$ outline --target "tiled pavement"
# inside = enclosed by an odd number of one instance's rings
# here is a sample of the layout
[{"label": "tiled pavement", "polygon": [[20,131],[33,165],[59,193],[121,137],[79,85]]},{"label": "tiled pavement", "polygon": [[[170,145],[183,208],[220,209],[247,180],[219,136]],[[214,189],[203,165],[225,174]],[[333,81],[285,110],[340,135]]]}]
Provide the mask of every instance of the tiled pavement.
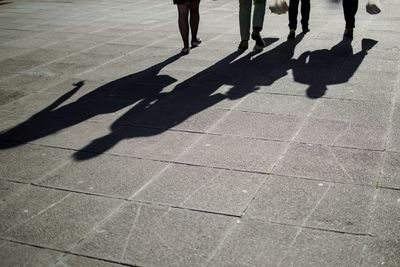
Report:
[{"label": "tiled pavement", "polygon": [[235,51],[238,41],[238,3],[234,0],[202,0],[200,33],[205,43],[185,57],[179,56],[181,42],[177,27],[177,12],[170,0],[56,1],[49,0],[15,1],[0,1],[0,266],[349,266],[400,266],[400,91],[399,87],[400,55],[400,3],[396,0],[383,0],[383,13],[376,16],[366,15],[364,3],[360,3],[354,40],[350,42],[342,39],[343,17],[340,5],[328,0],[312,1],[311,32],[286,43],[287,17],[267,14],[263,33],[269,47],[258,53],[248,51],[242,54]]}]

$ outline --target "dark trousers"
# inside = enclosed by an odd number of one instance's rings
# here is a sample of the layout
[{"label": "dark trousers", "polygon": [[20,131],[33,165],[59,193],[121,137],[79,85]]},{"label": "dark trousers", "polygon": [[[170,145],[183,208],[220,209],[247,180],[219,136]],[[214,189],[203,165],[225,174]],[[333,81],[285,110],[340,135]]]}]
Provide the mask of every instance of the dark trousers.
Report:
[{"label": "dark trousers", "polygon": [[346,23],[346,28],[354,28],[355,26],[355,16],[357,12],[358,6],[358,0],[343,0],[343,7],[344,15]]},{"label": "dark trousers", "polygon": [[[295,30],[297,27],[297,20],[299,0],[290,0],[289,7],[289,28]],[[308,28],[308,24],[310,12],[310,0],[301,0],[301,15],[302,17],[301,22],[303,29]]]}]

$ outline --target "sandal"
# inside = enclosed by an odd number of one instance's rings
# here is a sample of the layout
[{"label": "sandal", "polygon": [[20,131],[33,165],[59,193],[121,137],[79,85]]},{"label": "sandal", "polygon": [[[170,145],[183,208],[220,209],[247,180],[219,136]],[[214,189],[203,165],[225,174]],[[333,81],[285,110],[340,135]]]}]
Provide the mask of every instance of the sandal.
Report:
[{"label": "sandal", "polygon": [[190,48],[188,47],[184,47],[181,51],[182,54],[185,55],[189,54],[190,50]]},{"label": "sandal", "polygon": [[248,40],[242,40],[239,45],[238,48],[238,50],[247,50],[248,48]]},{"label": "sandal", "polygon": [[200,38],[194,38],[196,39],[192,40],[191,45],[193,47],[197,47],[202,43],[202,39]]}]

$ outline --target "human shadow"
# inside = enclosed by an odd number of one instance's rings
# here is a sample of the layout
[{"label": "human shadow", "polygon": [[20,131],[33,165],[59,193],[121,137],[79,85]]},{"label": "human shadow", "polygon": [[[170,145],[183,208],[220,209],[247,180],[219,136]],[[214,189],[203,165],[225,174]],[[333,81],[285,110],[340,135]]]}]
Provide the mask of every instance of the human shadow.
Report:
[{"label": "human shadow", "polygon": [[[303,39],[301,35],[296,41],[283,43],[264,53],[253,52],[241,57],[241,52],[234,52],[210,67],[177,85],[166,97],[147,106],[135,106],[113,123],[109,134],[94,140],[84,148],[74,154],[74,159],[83,160],[94,157],[97,153],[103,153],[124,139],[157,135],[180,124],[191,116],[209,108],[224,100],[230,100],[237,99],[257,90],[261,86],[267,86],[287,75],[287,68],[293,56],[296,45]],[[231,87],[227,92],[219,91],[224,86]],[[266,39],[268,44],[274,43],[278,39]],[[134,126],[145,126],[148,128],[136,127],[123,128],[127,125]],[[96,153],[85,153],[85,151],[91,151]]]},{"label": "human shadow", "polygon": [[99,115],[113,113],[118,111],[134,103],[140,103],[137,105],[146,105],[151,102],[160,97],[163,89],[177,80],[167,75],[159,75],[160,70],[169,64],[179,59],[182,55],[178,54],[168,58],[164,61],[140,72],[121,78],[106,84],[86,94],[73,102],[60,106],[84,86],[85,81],[81,81],[75,84],[72,89],[57,99],[51,104],[45,108],[18,125],[0,134],[0,141],[17,141],[19,143],[9,142],[0,142],[0,150],[17,146],[21,143],[26,143],[55,133],[61,130],[80,123]]},{"label": "human shadow", "polygon": [[[351,39],[344,38],[341,41],[330,49],[325,49],[305,52],[297,59],[293,59],[291,68],[292,68],[294,80],[295,82],[309,85],[306,94],[309,98],[319,98],[325,95],[328,85],[340,84],[348,82],[355,73],[361,64],[368,52],[377,42],[377,41],[370,39],[362,39],[362,50],[354,55]],[[344,63],[346,67],[343,69]]]},{"label": "human shadow", "polygon": [[[81,97],[76,101],[60,106],[83,86],[84,82],[77,83],[74,88],[59,98],[47,107],[20,124],[0,134],[0,140],[10,140],[25,143],[45,137],[64,129],[80,123],[101,114],[113,113],[129,107],[128,111],[112,123],[109,134],[93,140],[86,146],[78,151],[73,155],[76,160],[83,160],[95,157],[107,151],[124,139],[157,135],[180,124],[193,115],[202,111],[224,100],[231,100],[241,98],[263,86],[268,86],[287,75],[289,70],[292,66],[292,60],[296,46],[302,39],[304,35],[300,35],[296,40],[284,42],[267,51],[259,53],[254,52],[243,55],[239,52],[234,52],[218,62],[177,85],[169,92],[163,92],[163,89],[175,82],[174,78],[159,74],[162,68],[178,59],[181,55],[175,55],[156,65],[140,72],[122,78],[104,85]],[[15,147],[20,144],[8,142],[1,142],[0,149]],[[218,91],[225,85],[231,88],[226,92]],[[266,39],[269,46],[278,39]],[[64,118],[57,121],[53,118]]]}]

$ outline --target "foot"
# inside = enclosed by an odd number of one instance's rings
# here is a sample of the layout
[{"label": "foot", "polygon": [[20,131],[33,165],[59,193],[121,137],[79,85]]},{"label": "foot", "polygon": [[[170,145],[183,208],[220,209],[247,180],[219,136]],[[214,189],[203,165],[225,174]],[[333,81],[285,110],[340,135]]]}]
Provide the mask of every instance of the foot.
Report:
[{"label": "foot", "polygon": [[295,37],[295,30],[294,29],[290,29],[289,33],[287,37],[287,39],[294,39]]},{"label": "foot", "polygon": [[303,27],[302,29],[302,33],[305,34],[309,32],[311,30],[307,27]]},{"label": "foot", "polygon": [[254,30],[251,36],[252,39],[256,42],[256,46],[261,47],[259,48],[264,48],[266,46],[264,41],[261,36],[259,32],[256,32]]},{"label": "foot", "polygon": [[202,39],[200,38],[194,38],[191,42],[192,47],[197,47],[202,43]]},{"label": "foot", "polygon": [[346,28],[344,32],[343,36],[349,38],[353,38],[353,28]]},{"label": "foot", "polygon": [[248,40],[242,40],[239,45],[238,48],[238,50],[247,50],[248,48]]},{"label": "foot", "polygon": [[188,47],[184,47],[181,51],[182,54],[185,55],[189,54],[190,50],[190,48]]}]

